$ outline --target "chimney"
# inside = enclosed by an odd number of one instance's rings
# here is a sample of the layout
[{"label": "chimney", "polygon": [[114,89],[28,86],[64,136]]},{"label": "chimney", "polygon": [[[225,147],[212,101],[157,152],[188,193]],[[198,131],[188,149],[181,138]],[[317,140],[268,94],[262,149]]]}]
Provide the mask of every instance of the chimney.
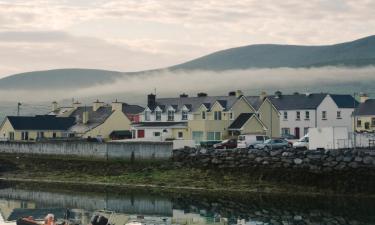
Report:
[{"label": "chimney", "polygon": [[260,101],[262,101],[263,103],[264,99],[268,98],[267,97],[267,92],[263,91],[262,91],[259,96]]},{"label": "chimney", "polygon": [[73,102],[73,108],[77,109],[77,108],[81,106],[81,103],[77,101]]},{"label": "chimney", "polygon": [[82,122],[83,124],[87,124],[89,120],[89,112],[85,110],[83,113],[82,118]]},{"label": "chimney", "polygon": [[236,92],[234,91],[232,91],[228,93],[228,96],[236,96]]},{"label": "chimney", "polygon": [[113,102],[112,103],[112,111],[118,110],[116,111],[122,111],[123,102],[122,104],[122,102],[118,102],[117,99]]},{"label": "chimney", "polygon": [[360,93],[359,95],[360,99],[360,103],[362,103],[366,102],[369,98],[367,94],[365,93]]},{"label": "chimney", "polygon": [[237,90],[236,93],[236,97],[238,98],[242,96],[243,96],[243,92],[241,90]]},{"label": "chimney", "polygon": [[189,96],[187,94],[183,93],[184,94],[180,94],[180,98],[187,98]]},{"label": "chimney", "polygon": [[197,97],[207,97],[207,93],[199,92],[201,93],[197,93]]},{"label": "chimney", "polygon": [[53,101],[52,104],[52,108],[51,109],[53,112],[57,110],[58,108],[58,103],[55,101]]},{"label": "chimney", "polygon": [[97,99],[93,104],[93,111],[97,111],[100,107],[104,106],[104,102],[101,102]]},{"label": "chimney", "polygon": [[156,106],[156,95],[154,94],[149,94],[147,97],[147,103],[148,109],[149,107],[152,111]]},{"label": "chimney", "polygon": [[282,92],[280,91],[276,91],[275,94],[275,98],[280,98],[282,96]]}]

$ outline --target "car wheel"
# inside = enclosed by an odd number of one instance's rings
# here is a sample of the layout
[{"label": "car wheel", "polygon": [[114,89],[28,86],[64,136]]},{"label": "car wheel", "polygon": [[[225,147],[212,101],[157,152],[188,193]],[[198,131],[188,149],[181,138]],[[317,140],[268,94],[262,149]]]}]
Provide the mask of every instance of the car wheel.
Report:
[{"label": "car wheel", "polygon": [[269,150],[270,149],[267,145],[266,147],[265,145],[264,150]]},{"label": "car wheel", "polygon": [[250,149],[254,149],[254,147],[255,146],[251,145],[247,148]]},{"label": "car wheel", "polygon": [[283,146],[282,149],[285,150],[287,149],[287,146]]}]

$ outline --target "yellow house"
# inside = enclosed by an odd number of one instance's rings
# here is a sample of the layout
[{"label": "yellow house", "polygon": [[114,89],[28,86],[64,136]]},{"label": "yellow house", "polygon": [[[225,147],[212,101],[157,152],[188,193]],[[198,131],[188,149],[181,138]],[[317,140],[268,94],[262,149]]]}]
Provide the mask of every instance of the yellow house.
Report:
[{"label": "yellow house", "polygon": [[57,117],[53,115],[38,115],[36,116],[9,116],[5,118],[1,126],[0,133],[2,139],[12,141],[33,141],[45,139],[65,138],[74,135],[68,130],[75,124],[75,119],[72,117]]},{"label": "yellow house", "polygon": [[51,113],[55,113],[59,117],[71,117],[75,118],[76,124],[69,129],[69,131],[76,134],[76,136],[84,138],[94,138],[98,137],[106,140],[111,139],[119,139],[132,138],[131,128],[131,124],[135,122],[139,122],[140,113],[143,112],[144,108],[137,105],[130,105],[126,103],[116,101],[109,105],[97,100],[90,106],[82,106],[82,104],[75,102],[72,107],[63,107],[59,108],[53,105]]},{"label": "yellow house", "polygon": [[375,132],[375,99],[367,99],[367,96],[361,96],[361,102],[355,112],[355,121],[356,121],[354,125],[357,132]]}]

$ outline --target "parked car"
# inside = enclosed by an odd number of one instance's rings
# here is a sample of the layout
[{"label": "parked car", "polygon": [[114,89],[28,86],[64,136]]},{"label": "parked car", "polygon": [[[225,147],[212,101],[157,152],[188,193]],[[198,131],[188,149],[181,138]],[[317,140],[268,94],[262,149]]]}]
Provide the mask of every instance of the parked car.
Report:
[{"label": "parked car", "polygon": [[263,143],[255,145],[255,148],[264,150],[277,149],[287,149],[292,147],[292,146],[289,142],[284,139],[268,139]]},{"label": "parked car", "polygon": [[235,139],[226,139],[219,143],[213,145],[214,148],[217,149],[232,149],[237,148],[237,140]]},{"label": "parked car", "polygon": [[281,138],[288,140],[292,140],[297,139],[296,136],[295,136],[291,134],[283,134],[282,133]]},{"label": "parked car", "polygon": [[260,144],[265,142],[265,141],[269,139],[269,137],[264,135],[244,134],[246,135],[239,135],[238,138],[237,143],[237,147],[240,148],[244,149],[247,148],[252,149],[254,148],[256,144]]},{"label": "parked car", "polygon": [[309,149],[309,139],[308,135],[306,135],[293,144],[293,148],[298,149]]}]

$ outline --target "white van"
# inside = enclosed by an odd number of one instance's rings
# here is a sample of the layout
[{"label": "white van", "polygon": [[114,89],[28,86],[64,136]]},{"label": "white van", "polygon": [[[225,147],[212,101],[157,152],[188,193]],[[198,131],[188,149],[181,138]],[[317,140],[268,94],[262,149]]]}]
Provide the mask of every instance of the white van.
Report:
[{"label": "white van", "polygon": [[265,143],[263,142],[271,138],[267,137],[269,136],[264,135],[246,134],[242,135],[239,135],[238,138],[237,144],[237,148],[243,148],[241,149],[250,148],[254,148],[254,147],[256,144]]},{"label": "white van", "polygon": [[298,149],[309,149],[309,138],[308,134],[306,135],[297,141],[293,143],[293,148]]}]

